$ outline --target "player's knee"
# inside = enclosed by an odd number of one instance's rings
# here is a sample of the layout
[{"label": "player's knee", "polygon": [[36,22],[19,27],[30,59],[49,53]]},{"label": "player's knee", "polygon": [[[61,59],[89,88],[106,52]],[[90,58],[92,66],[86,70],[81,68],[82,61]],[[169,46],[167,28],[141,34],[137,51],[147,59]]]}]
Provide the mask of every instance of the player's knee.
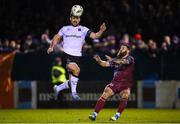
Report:
[{"label": "player's knee", "polygon": [[72,64],[68,64],[67,67],[69,71],[75,70],[74,69],[74,68]]},{"label": "player's knee", "polygon": [[108,97],[109,96],[105,93],[104,92],[101,96],[101,98],[105,99],[105,101]]},{"label": "player's knee", "polygon": [[79,76],[80,72],[80,68],[75,64],[69,64],[67,65],[69,72],[73,73],[73,75],[78,76]]},{"label": "player's knee", "polygon": [[76,75],[78,76],[80,73],[80,69],[76,69],[75,72]]},{"label": "player's knee", "polygon": [[104,99],[107,99],[112,96],[112,94],[110,90],[105,89],[101,97]]},{"label": "player's knee", "polygon": [[129,93],[125,93],[121,94],[121,101],[128,101],[129,97]]},{"label": "player's knee", "polygon": [[73,70],[72,71],[73,75],[78,76],[79,76],[80,72],[80,69],[75,69]]}]

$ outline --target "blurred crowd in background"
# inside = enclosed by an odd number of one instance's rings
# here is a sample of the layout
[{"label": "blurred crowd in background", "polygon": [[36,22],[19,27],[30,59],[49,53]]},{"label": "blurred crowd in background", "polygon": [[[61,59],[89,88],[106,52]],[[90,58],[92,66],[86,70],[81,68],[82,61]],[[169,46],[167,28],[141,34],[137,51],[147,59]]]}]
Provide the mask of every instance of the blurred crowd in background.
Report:
[{"label": "blurred crowd in background", "polygon": [[[64,0],[60,1],[56,0],[52,2],[51,0],[41,0],[37,1],[33,0],[19,1],[15,0],[11,1],[2,0],[0,3],[0,26],[1,24],[0,32],[0,52],[4,52],[13,51],[24,53],[33,52],[46,52],[49,45],[53,36],[63,25],[67,25],[69,17],[70,9],[74,4],[81,4],[84,8],[84,12],[81,24],[86,26],[93,31],[97,31],[101,23],[105,21],[108,27],[108,30],[101,39],[91,40],[92,39],[87,39],[82,52],[86,55],[91,55],[95,53],[103,53],[111,55],[116,55],[118,49],[121,42],[126,42],[130,44],[133,52],[140,51],[148,54],[150,57],[155,58],[163,53],[170,53],[175,54],[179,53],[180,49],[180,41],[179,36],[180,28],[180,1],[176,0],[150,0],[102,0],[93,0],[87,4],[87,1],[79,1],[79,3],[71,1],[66,1]],[[55,49],[56,52],[64,50],[59,43]]]},{"label": "blurred crowd in background", "polygon": [[[175,55],[176,54],[180,53],[180,41],[179,37],[175,35],[171,37],[168,35],[163,36],[162,41],[158,41],[158,42],[153,39],[146,40],[148,41],[143,40],[143,36],[139,33],[137,33],[132,36],[126,33],[122,35],[122,38],[117,38],[117,36],[113,35],[107,35],[107,36],[100,39],[90,40],[92,39],[87,39],[83,47],[82,53],[85,55],[92,55],[97,53],[101,54],[105,54],[109,55],[114,56],[116,55],[119,49],[122,42],[124,42],[130,44],[132,51],[133,52],[137,52],[139,51],[143,53],[147,53],[149,57],[155,58],[162,54],[163,53],[170,53]],[[6,39],[4,40],[0,40],[0,52],[7,52],[14,51],[23,53],[34,52],[46,52],[51,42],[51,38],[49,36],[49,31],[47,28],[44,33],[41,35],[41,39],[40,40],[35,38],[31,35],[28,35],[23,43],[23,45],[21,40],[10,40]],[[61,42],[55,47],[54,51],[57,52],[63,52],[63,50],[62,46],[63,42]]]}]

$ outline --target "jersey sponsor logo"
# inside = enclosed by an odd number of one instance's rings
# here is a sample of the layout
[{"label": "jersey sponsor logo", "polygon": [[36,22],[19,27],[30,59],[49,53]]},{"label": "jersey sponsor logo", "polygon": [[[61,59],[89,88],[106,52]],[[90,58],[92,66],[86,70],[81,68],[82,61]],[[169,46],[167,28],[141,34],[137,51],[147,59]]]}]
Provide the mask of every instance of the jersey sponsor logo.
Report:
[{"label": "jersey sponsor logo", "polygon": [[78,31],[81,31],[81,28],[78,28]]},{"label": "jersey sponsor logo", "polygon": [[75,35],[65,35],[65,37],[70,37],[81,38],[81,36]]}]

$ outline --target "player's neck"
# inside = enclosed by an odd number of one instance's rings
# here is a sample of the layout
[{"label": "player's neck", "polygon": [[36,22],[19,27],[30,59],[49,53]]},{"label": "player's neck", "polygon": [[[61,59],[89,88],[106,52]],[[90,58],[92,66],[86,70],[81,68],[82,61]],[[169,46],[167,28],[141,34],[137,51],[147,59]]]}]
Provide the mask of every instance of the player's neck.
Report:
[{"label": "player's neck", "polygon": [[79,25],[80,24],[76,25],[71,24],[72,27],[78,27]]}]

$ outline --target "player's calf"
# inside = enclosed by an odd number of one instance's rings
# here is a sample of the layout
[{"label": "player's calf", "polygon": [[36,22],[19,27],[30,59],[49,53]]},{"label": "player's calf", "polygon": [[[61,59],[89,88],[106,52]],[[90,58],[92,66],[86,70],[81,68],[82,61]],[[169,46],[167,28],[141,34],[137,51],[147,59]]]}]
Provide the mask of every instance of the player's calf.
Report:
[{"label": "player's calf", "polygon": [[121,98],[120,104],[119,104],[117,113],[112,117],[111,116],[110,121],[114,121],[118,120],[123,111],[127,105],[127,102],[130,94],[130,90],[129,89],[125,89],[127,90],[123,90],[120,94]]}]

